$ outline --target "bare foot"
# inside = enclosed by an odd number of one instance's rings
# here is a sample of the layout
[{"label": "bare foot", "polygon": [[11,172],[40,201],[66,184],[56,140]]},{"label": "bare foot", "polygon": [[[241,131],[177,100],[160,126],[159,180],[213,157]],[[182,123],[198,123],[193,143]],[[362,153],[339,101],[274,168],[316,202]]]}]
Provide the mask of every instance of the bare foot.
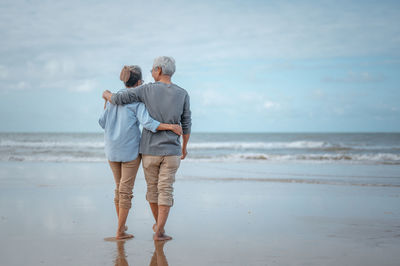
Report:
[{"label": "bare foot", "polygon": [[[157,227],[156,229],[157,224],[154,224],[153,227],[153,231],[156,232],[156,231]],[[166,233],[165,232],[165,230],[163,230],[162,234]]]},{"label": "bare foot", "polygon": [[117,234],[116,239],[127,239],[135,237],[131,234],[128,234],[124,232],[125,233],[119,234]]},{"label": "bare foot", "polygon": [[153,235],[153,239],[156,241],[162,241],[171,240],[172,238],[173,237],[169,236],[164,233],[160,233],[158,234],[156,233]]}]

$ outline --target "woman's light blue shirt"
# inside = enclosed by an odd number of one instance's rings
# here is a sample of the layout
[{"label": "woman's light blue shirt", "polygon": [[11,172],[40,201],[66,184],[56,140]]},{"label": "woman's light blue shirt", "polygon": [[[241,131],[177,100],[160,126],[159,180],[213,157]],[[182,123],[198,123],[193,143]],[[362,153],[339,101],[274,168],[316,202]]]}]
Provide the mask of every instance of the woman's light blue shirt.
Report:
[{"label": "woman's light blue shirt", "polygon": [[105,150],[106,156],[109,161],[122,162],[127,162],[136,159],[139,153],[139,148],[141,136],[141,132],[139,128],[139,122],[145,128],[155,133],[160,123],[152,118],[149,114],[144,104],[142,103],[135,103],[124,105],[113,105],[108,102],[104,110],[99,119],[99,124],[105,131]]}]

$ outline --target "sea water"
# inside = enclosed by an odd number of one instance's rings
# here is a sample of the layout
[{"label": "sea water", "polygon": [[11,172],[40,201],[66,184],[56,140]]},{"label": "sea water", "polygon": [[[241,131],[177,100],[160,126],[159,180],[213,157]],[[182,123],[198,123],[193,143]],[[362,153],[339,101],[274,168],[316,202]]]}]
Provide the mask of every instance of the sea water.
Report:
[{"label": "sea water", "polygon": [[[256,162],[260,163],[279,162],[296,162],[340,164],[377,164],[400,165],[400,133],[193,133],[189,140],[187,161],[224,162]],[[104,137],[102,133],[0,133],[0,161],[15,161],[19,162],[30,161],[55,162],[99,162],[106,161],[104,150]]]}]

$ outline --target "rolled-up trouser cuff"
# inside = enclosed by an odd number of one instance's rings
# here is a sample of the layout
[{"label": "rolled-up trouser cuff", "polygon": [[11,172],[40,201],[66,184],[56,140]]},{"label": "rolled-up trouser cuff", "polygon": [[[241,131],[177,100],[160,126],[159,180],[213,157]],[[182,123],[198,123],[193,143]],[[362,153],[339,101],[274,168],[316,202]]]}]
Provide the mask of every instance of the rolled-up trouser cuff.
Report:
[{"label": "rolled-up trouser cuff", "polygon": [[158,205],[173,206],[174,201],[173,198],[173,184],[175,181],[175,175],[179,167],[180,163],[180,156],[160,156],[142,155],[143,167],[147,184],[147,188],[146,199],[151,203],[157,203]]},{"label": "rolled-up trouser cuff", "polygon": [[133,197],[133,193],[132,192],[136,176],[141,160],[141,156],[138,156],[136,159],[128,162],[109,162],[110,165],[113,172],[116,185],[115,193],[114,197],[114,201],[120,208],[129,209],[131,208],[132,204],[131,202]]},{"label": "rolled-up trouser cuff", "polygon": [[118,189],[115,189],[115,194],[114,201],[116,205],[117,203],[120,208],[129,209],[131,208],[132,204],[131,202],[133,197],[134,197],[132,194],[120,193]]}]

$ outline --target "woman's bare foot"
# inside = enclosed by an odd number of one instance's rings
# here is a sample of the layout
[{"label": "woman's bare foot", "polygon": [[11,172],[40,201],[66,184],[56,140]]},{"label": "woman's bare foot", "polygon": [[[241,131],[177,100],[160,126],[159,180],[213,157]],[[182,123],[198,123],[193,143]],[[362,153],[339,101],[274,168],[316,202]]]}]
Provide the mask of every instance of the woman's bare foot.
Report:
[{"label": "woman's bare foot", "polygon": [[162,241],[171,240],[172,238],[173,237],[169,236],[164,233],[156,233],[153,235],[153,239],[156,241]]},{"label": "woman's bare foot", "polygon": [[127,239],[135,237],[131,234],[128,234],[124,232],[121,234],[117,234],[116,239]]}]

